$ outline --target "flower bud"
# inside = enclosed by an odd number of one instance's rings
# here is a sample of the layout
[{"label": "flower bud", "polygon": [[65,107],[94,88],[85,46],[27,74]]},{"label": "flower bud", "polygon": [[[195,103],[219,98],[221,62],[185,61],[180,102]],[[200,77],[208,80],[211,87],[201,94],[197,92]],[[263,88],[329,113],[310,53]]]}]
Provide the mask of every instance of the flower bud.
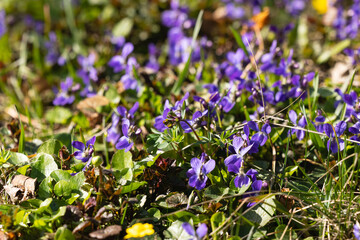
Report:
[{"label": "flower bud", "polygon": [[93,166],[97,167],[101,165],[103,161],[100,156],[94,156],[91,161],[93,165]]}]

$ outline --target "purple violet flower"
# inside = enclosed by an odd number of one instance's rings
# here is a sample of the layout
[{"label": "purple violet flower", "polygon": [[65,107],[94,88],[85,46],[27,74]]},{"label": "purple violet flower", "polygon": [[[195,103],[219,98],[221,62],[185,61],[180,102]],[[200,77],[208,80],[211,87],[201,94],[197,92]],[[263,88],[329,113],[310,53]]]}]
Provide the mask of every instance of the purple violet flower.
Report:
[{"label": "purple violet flower", "polygon": [[83,169],[84,172],[86,168],[87,168],[91,161],[94,151],[94,144],[96,140],[96,136],[94,136],[86,142],[86,146],[84,143],[78,141],[74,141],[72,142],[72,146],[77,149],[79,149],[79,151],[75,151],[74,153],[74,157],[79,160],[80,160],[85,163],[86,161],[86,164]]},{"label": "purple violet flower", "polygon": [[235,154],[232,154],[227,157],[224,161],[224,163],[228,168],[228,172],[229,170],[229,165],[234,164],[237,162],[239,162],[241,163],[237,165],[241,166],[242,165],[243,157],[245,154],[249,152],[249,151],[252,147],[252,145],[245,147],[245,141],[240,137],[236,137],[238,136],[234,137],[233,142],[232,141],[233,146],[232,146],[235,152]]},{"label": "purple violet flower", "polygon": [[129,151],[133,145],[133,142],[130,141],[129,134],[130,122],[128,119],[124,118],[122,120],[122,132],[123,136],[121,137],[120,138],[116,144],[116,149],[125,149],[125,152]]},{"label": "purple violet flower", "polygon": [[199,159],[197,158],[192,158],[190,163],[192,168],[188,170],[186,175],[189,179],[189,186],[194,187],[198,190],[205,188],[208,177],[207,176],[215,167],[215,161],[212,159],[206,162],[205,161],[206,154],[204,152]]},{"label": "purple violet flower", "polygon": [[154,126],[157,130],[162,132],[169,128],[169,126],[166,126],[164,122],[165,121],[167,120],[168,116],[168,115],[171,111],[177,118],[181,118],[181,109],[185,100],[189,97],[189,93],[187,92],[181,100],[176,102],[174,106],[175,107],[170,107],[170,104],[168,100],[165,101],[164,109],[162,115],[156,117],[155,120]]},{"label": "purple violet flower", "polygon": [[[297,120],[298,116],[294,110],[290,110],[289,112],[289,116],[290,120],[293,124],[295,127],[299,127],[304,128],[307,124],[307,122],[305,116],[302,116],[297,123]],[[296,129],[293,129],[289,130],[289,135],[291,132],[291,136],[292,134],[296,134],[297,138],[300,140],[302,140],[305,136],[305,132],[304,130]]]},{"label": "purple violet flower", "polygon": [[116,111],[118,112],[112,115],[112,124],[108,131],[107,141],[113,143],[111,144],[116,144],[122,135],[122,118],[125,118],[130,120],[134,118],[134,115],[140,105],[137,101],[133,106],[128,112],[125,107],[121,106],[117,107]]},{"label": "purple violet flower", "polygon": [[[352,140],[359,141],[360,141],[360,122],[355,123],[352,127],[349,128],[349,132],[353,133],[355,135],[349,138]],[[360,145],[359,143],[358,145]]]},{"label": "purple violet flower", "polygon": [[[334,133],[333,127],[329,124],[324,124],[324,130],[326,134],[329,138],[327,145],[328,151],[332,150],[330,151],[333,153],[337,153],[340,147],[340,151],[342,151],[343,150],[345,146],[344,141],[340,137],[345,131],[347,127],[347,123],[344,121],[340,121],[335,127],[335,131]],[[339,147],[338,149],[338,145],[339,143]],[[337,141],[336,139],[337,137]]]},{"label": "purple violet flower", "polygon": [[360,240],[360,225],[357,221],[355,225],[354,223],[353,231],[354,235],[356,239],[356,240]]},{"label": "purple violet flower", "polygon": [[46,63],[50,65],[51,66],[55,64],[59,64],[57,65],[62,66],[65,64],[66,60],[65,58],[61,56],[58,49],[57,38],[55,33],[54,32],[50,32],[49,35],[49,41],[46,41],[45,43],[45,47],[48,52],[47,53],[45,59],[46,59]]},{"label": "purple violet flower", "polygon": [[170,28],[178,27],[182,27],[184,22],[188,19],[187,13],[188,15],[188,8],[179,5],[179,1],[177,0],[172,0],[171,3],[171,9],[163,12],[161,17],[163,25]]},{"label": "purple violet flower", "polygon": [[229,164],[228,167],[228,171],[236,174],[236,176],[234,180],[234,184],[237,188],[241,188],[242,186],[247,185],[250,183],[250,179],[251,177],[252,181],[256,180],[257,171],[253,169],[248,170],[246,173],[244,173],[243,168],[243,161],[241,160],[239,160],[232,164]]},{"label": "purple violet flower", "polygon": [[160,68],[159,64],[157,59],[159,54],[158,55],[158,50],[156,48],[155,44],[150,43],[148,47],[149,51],[149,60],[146,65],[146,67],[150,69],[155,72],[157,72]]},{"label": "purple violet flower", "polygon": [[[251,186],[252,188],[252,192],[248,194],[247,194],[243,196],[249,197],[253,196],[257,196],[261,190],[262,186],[263,186],[263,182],[262,180],[253,180],[253,182]],[[256,204],[254,203],[256,202],[251,202],[246,206],[250,207]],[[256,177],[254,178],[256,179]]]},{"label": "purple violet flower", "polygon": [[199,240],[203,239],[206,235],[208,231],[207,225],[205,223],[199,224],[199,225],[196,231],[194,229],[192,225],[186,222],[185,221],[182,225],[183,229],[191,236],[195,238],[191,238],[190,240]]},{"label": "purple violet flower", "polygon": [[60,105],[62,106],[73,103],[75,99],[75,96],[70,93],[80,89],[80,84],[77,84],[73,85],[73,80],[71,77],[67,77],[65,81],[60,83],[60,91],[58,91],[54,100],[53,99],[53,104],[56,105]]},{"label": "purple violet flower", "polygon": [[98,81],[97,71],[94,67],[95,59],[95,54],[91,53],[88,57],[82,56],[83,55],[78,56],[77,60],[79,64],[81,67],[82,68],[77,71],[77,74],[83,81],[86,86],[90,84],[90,80],[97,81]]},{"label": "purple violet flower", "polygon": [[7,32],[6,21],[5,22],[6,18],[6,15],[5,10],[1,10],[0,13],[0,38]]},{"label": "purple violet flower", "polygon": [[113,68],[113,70],[115,73],[120,72],[126,69],[127,65],[127,58],[132,52],[134,48],[133,44],[131,43],[125,43],[123,46],[121,55],[116,55],[112,57],[108,63],[109,66]]},{"label": "purple violet flower", "polygon": [[[204,110],[206,111],[198,111],[193,114],[192,120],[185,120],[195,129],[202,126],[205,126],[207,122],[204,120],[205,121],[201,121],[202,118],[207,115],[208,111],[209,110]],[[188,124],[183,121],[180,121],[180,125],[183,129],[185,133],[189,133],[193,131],[192,130]]]}]

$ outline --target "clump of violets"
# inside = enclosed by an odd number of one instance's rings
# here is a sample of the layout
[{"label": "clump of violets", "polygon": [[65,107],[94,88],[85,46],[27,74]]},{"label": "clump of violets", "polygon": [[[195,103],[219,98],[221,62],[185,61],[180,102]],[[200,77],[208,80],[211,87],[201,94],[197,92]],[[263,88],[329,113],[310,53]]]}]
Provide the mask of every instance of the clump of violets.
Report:
[{"label": "clump of violets", "polygon": [[86,143],[86,146],[83,142],[77,141],[73,141],[72,144],[73,147],[79,150],[74,152],[74,157],[79,160],[80,160],[85,163],[86,163],[83,169],[84,172],[89,165],[93,156],[94,150],[95,152],[94,145],[96,140],[96,136],[91,137]]},{"label": "clump of violets", "polygon": [[207,180],[208,180],[207,174],[209,174],[215,167],[215,161],[212,159],[208,160],[207,162],[205,161],[206,155],[205,153],[202,153],[200,159],[196,158],[192,158],[190,163],[191,165],[191,169],[189,169],[187,173],[187,177],[189,178],[189,186],[194,187],[198,190],[205,188]]},{"label": "clump of violets", "polygon": [[134,70],[136,70],[139,66],[135,58],[133,57],[129,57],[129,56],[132,52],[134,49],[134,47],[132,43],[121,43],[121,47],[119,46],[119,50],[121,49],[121,53],[122,54],[113,56],[108,63],[108,67],[109,66],[114,69],[112,70],[116,73],[124,71],[124,75],[121,77],[120,82],[122,82],[124,87],[124,89],[132,89],[136,91],[140,91],[140,87],[134,75]]},{"label": "clump of violets", "polygon": [[174,122],[179,122],[182,117],[181,110],[184,102],[188,99],[189,95],[188,91],[182,99],[176,102],[173,107],[171,107],[169,102],[167,99],[165,102],[163,113],[155,118],[155,122],[154,126],[157,130],[162,132],[169,128],[173,126]]},{"label": "clump of violets", "polygon": [[129,111],[124,107],[119,105],[116,112],[112,116],[112,124],[108,131],[107,141],[113,143],[117,149],[125,149],[125,151],[129,151],[133,145],[133,143],[130,138],[131,134],[137,135],[141,133],[140,129],[135,127],[135,126],[131,121],[134,117],[134,115],[140,105],[137,101]]},{"label": "clump of violets", "polygon": [[57,65],[62,66],[64,65],[66,60],[65,59],[63,56],[61,56],[58,50],[57,38],[55,33],[54,32],[50,32],[49,35],[49,41],[46,41],[45,43],[45,47],[48,52],[47,53],[45,59],[46,59],[46,63],[50,65],[51,66],[55,64],[59,64]]},{"label": "clump of violets", "polygon": [[80,88],[80,84],[75,84],[74,85],[73,80],[71,77],[67,77],[65,80],[65,81],[60,83],[60,88],[58,91],[56,88],[56,96],[54,100],[53,99],[53,104],[63,106],[66,105],[74,103],[75,97],[73,94],[74,92],[79,90]]},{"label": "clump of violets", "polygon": [[77,72],[78,77],[80,77],[83,81],[85,85],[86,85],[90,84],[90,80],[94,81],[94,82],[98,81],[97,71],[94,66],[95,60],[95,54],[92,53],[87,56],[88,57],[82,56],[83,55],[78,56],[77,60],[80,66],[80,68]]},{"label": "clump of violets", "polygon": [[199,224],[199,225],[195,232],[195,230],[193,226],[189,223],[188,222],[184,222],[182,225],[183,229],[191,236],[192,236],[191,240],[199,240],[203,239],[206,235],[208,231],[207,225],[205,223]]}]

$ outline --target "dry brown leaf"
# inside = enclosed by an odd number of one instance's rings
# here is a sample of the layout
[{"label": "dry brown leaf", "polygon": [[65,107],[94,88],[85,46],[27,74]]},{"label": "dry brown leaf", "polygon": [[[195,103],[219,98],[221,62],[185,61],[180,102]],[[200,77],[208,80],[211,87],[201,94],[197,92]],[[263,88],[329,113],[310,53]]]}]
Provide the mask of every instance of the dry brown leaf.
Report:
[{"label": "dry brown leaf", "polygon": [[10,185],[5,185],[4,188],[6,193],[9,195],[12,202],[12,203],[16,203],[18,202],[21,197],[22,199],[22,192],[20,188],[14,187]]},{"label": "dry brown leaf", "polygon": [[31,178],[23,175],[15,175],[11,183],[11,184],[4,186],[5,192],[9,195],[12,202],[15,203],[19,201],[23,201],[35,196],[36,183],[36,179]]},{"label": "dry brown leaf", "polygon": [[111,225],[113,226],[109,226],[104,229],[101,229],[90,233],[89,235],[91,238],[100,239],[105,239],[109,237],[119,235],[122,229],[123,228],[119,225]]},{"label": "dry brown leaf", "polygon": [[110,103],[108,99],[106,97],[98,95],[92,97],[90,97],[83,100],[78,103],[77,107],[80,111],[84,112],[88,111],[92,111],[92,110],[96,111],[98,107],[100,107],[108,105]]},{"label": "dry brown leaf", "polygon": [[101,121],[101,116],[97,111],[100,107],[104,107],[110,103],[108,99],[103,96],[97,95],[92,97],[83,100],[78,103],[77,108],[78,109],[87,117],[90,123],[91,127],[94,127],[97,123]]},{"label": "dry brown leaf", "polygon": [[36,179],[31,178],[23,175],[15,175],[11,183],[14,187],[18,187],[19,188],[23,191],[28,192],[28,194],[34,196],[35,194],[36,183]]},{"label": "dry brown leaf", "polygon": [[256,15],[255,15],[250,19],[256,24],[252,27],[256,30],[260,30],[269,22],[270,18],[270,12],[269,8],[265,7],[264,10]]}]

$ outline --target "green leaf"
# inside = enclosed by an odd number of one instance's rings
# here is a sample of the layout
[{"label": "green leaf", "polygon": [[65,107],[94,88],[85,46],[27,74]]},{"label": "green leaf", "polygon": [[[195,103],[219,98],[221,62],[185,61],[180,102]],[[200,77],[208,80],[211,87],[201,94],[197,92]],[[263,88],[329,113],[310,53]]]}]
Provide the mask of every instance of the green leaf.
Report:
[{"label": "green leaf", "polygon": [[298,237],[295,231],[291,229],[288,228],[286,232],[284,233],[286,226],[285,224],[280,224],[282,225],[277,226],[275,230],[275,233],[276,239],[289,240],[294,239],[298,239]]},{"label": "green leaf", "polygon": [[147,210],[149,217],[152,217],[157,219],[158,221],[161,217],[161,213],[159,209],[155,208],[151,208]]},{"label": "green leaf", "polygon": [[57,229],[55,236],[55,240],[61,240],[65,239],[70,240],[75,240],[75,238],[70,230],[65,227],[61,227]]},{"label": "green leaf", "polygon": [[53,187],[52,182],[53,179],[49,176],[50,177],[47,177],[40,183],[38,193],[39,198],[43,200],[52,196]]},{"label": "green leaf", "polygon": [[131,32],[133,25],[133,20],[129,18],[123,18],[122,20],[117,23],[114,27],[112,32],[113,34],[113,36],[117,37],[122,36],[126,37]]},{"label": "green leaf", "polygon": [[171,226],[166,230],[164,231],[165,239],[190,239],[191,237],[191,236],[187,234],[187,233],[183,228],[182,226],[183,222],[178,220],[174,222],[173,222]]},{"label": "green leaf", "polygon": [[58,155],[59,151],[63,145],[59,140],[53,139],[51,139],[41,144],[37,151],[37,153],[46,153],[52,155]]},{"label": "green leaf", "polygon": [[27,169],[31,166],[28,164],[26,165],[25,165],[21,167],[20,166],[17,170],[17,172],[23,175],[26,175]]},{"label": "green leaf", "polygon": [[188,59],[186,63],[184,68],[181,73],[178,80],[177,81],[174,85],[171,91],[175,94],[179,94],[182,86],[186,76],[187,76],[189,69],[194,45],[200,30],[202,23],[203,10],[201,10],[197,18],[196,24],[194,30],[192,40],[191,47]]},{"label": "green leaf", "polygon": [[70,182],[65,180],[61,180],[55,184],[54,188],[54,192],[57,196],[61,197],[62,196],[70,196],[71,192],[72,188],[71,190]]},{"label": "green leaf", "polygon": [[11,153],[9,160],[6,162],[12,164],[16,166],[25,165],[23,164],[28,164],[29,162],[29,161],[28,157],[24,154],[16,152],[11,152],[10,155]]},{"label": "green leaf", "polygon": [[340,42],[328,49],[322,52],[322,54],[318,57],[317,62],[318,63],[320,64],[326,62],[333,56],[341,52],[346,48],[350,46],[351,42],[351,40],[347,39]]},{"label": "green leaf", "polygon": [[273,194],[272,196],[264,200],[264,202],[260,203],[253,208],[253,209],[243,215],[243,216],[252,222],[257,223],[261,226],[263,226],[267,224],[271,219],[276,210],[275,205],[275,200],[274,202],[275,197]]},{"label": "green leaf", "polygon": [[68,119],[72,117],[72,113],[68,108],[56,106],[56,107],[53,108],[46,112],[45,116],[46,120],[50,122],[51,123],[57,123],[64,124],[66,123]]},{"label": "green leaf", "polygon": [[120,150],[119,150],[113,155],[111,163],[112,169],[120,171],[116,174],[115,172],[116,177],[125,180],[132,180],[133,176],[133,174],[132,170],[133,166],[132,155],[130,151],[126,152],[125,151],[124,149]]},{"label": "green leaf", "polygon": [[145,181],[141,181],[143,182],[132,182],[128,185],[122,187],[121,189],[121,193],[124,194],[130,192],[131,192],[146,184],[147,182]]},{"label": "green leaf", "polygon": [[218,227],[222,225],[222,224],[226,219],[225,214],[222,212],[217,212],[212,215],[210,220],[211,222],[212,232],[213,230],[214,234],[214,236],[213,234],[215,240],[218,239],[217,232],[214,232],[215,231],[216,231]]},{"label": "green leaf", "polygon": [[34,161],[31,165],[32,169],[31,170],[30,177],[39,179],[37,181],[41,181],[45,178],[49,176],[54,171],[58,169],[58,167],[52,156],[48,154],[44,153],[40,153],[39,155],[38,153]]},{"label": "green leaf", "polygon": [[121,99],[119,94],[117,90],[114,86],[115,85],[109,84],[107,84],[106,87],[107,87],[107,91],[105,93],[105,97],[111,102],[115,104],[118,104],[120,102],[120,98]]},{"label": "green leaf", "polygon": [[71,177],[70,181],[71,187],[71,189],[76,190],[80,189],[80,188],[85,182],[86,178],[84,174],[84,172],[81,172],[77,174],[76,175]]},{"label": "green leaf", "polygon": [[51,173],[50,176],[51,177],[57,182],[61,180],[70,180],[72,177],[70,173],[64,170],[58,169],[60,170],[56,170]]},{"label": "green leaf", "polygon": [[133,168],[132,155],[130,151],[126,152],[125,151],[124,149],[121,150],[119,150],[113,155],[111,164],[113,169],[117,170],[121,170],[125,168]]},{"label": "green leaf", "polygon": [[247,49],[243,41],[241,36],[240,35],[234,28],[230,27],[230,29],[238,45],[245,53],[249,58],[249,54]]}]

